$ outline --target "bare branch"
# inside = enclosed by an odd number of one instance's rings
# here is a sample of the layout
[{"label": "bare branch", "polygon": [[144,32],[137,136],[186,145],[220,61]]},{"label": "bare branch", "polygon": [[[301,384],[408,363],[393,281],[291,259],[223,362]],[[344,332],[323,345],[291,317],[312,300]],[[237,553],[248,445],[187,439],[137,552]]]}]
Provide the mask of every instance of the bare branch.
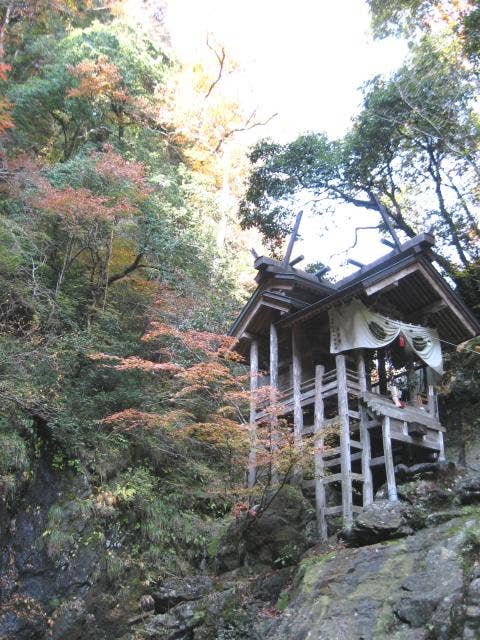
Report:
[{"label": "bare branch", "polygon": [[123,271],[113,275],[108,278],[107,286],[109,286],[115,282],[125,277],[134,271],[140,268],[144,268],[147,266],[141,262],[145,254],[141,253],[136,256],[134,261],[127,267]]},{"label": "bare branch", "polygon": [[212,83],[209,88],[205,96],[205,100],[207,100],[214,88],[220,81],[223,73],[226,55],[224,47],[221,48],[221,53],[218,53],[210,44],[208,34],[206,42],[208,48],[214,53],[218,61],[219,65],[217,77]]},{"label": "bare branch", "polygon": [[215,154],[220,150],[224,142],[229,138],[236,133],[241,132],[247,131],[257,127],[266,125],[274,118],[279,114],[275,113],[268,117],[266,120],[262,121],[251,122],[255,112],[247,119],[247,121],[243,127],[239,127],[226,131],[222,138],[219,141],[214,151]]},{"label": "bare branch", "polygon": [[331,254],[329,260],[336,256],[348,253],[351,250],[356,247],[359,239],[358,236],[358,232],[362,230],[369,230],[378,229],[381,227],[378,225],[371,226],[359,226],[355,228],[354,233],[354,241],[352,245],[345,249],[335,253]]}]

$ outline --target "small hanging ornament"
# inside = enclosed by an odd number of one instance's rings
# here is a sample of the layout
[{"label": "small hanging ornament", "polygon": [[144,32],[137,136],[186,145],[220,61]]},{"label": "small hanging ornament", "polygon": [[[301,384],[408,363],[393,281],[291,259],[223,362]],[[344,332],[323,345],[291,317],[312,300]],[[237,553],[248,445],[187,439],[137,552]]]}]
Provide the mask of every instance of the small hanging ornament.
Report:
[{"label": "small hanging ornament", "polygon": [[404,348],[405,346],[405,337],[401,334],[400,333],[398,343],[400,348]]}]

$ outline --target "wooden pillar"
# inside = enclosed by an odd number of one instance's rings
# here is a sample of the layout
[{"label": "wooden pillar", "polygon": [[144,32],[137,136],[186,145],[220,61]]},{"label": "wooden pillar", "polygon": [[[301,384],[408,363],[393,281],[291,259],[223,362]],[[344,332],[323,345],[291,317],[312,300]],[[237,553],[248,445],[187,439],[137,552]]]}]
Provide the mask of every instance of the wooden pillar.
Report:
[{"label": "wooden pillar", "polygon": [[346,529],[351,528],[353,521],[352,489],[351,466],[350,441],[349,418],[348,398],[345,355],[340,354],[336,356],[336,367],[338,391],[338,414],[340,425],[341,472],[342,476],[342,490],[343,524]]},{"label": "wooden pillar", "polygon": [[387,377],[385,356],[385,352],[383,348],[377,350],[378,373],[379,381],[379,393],[382,395],[387,395]]},{"label": "wooden pillar", "polygon": [[[371,461],[371,449],[370,434],[368,428],[368,415],[364,404],[361,400],[359,403],[360,427],[360,440],[362,444],[362,464],[363,486],[363,505],[364,507],[373,502],[373,485],[371,469],[370,465]],[[367,382],[364,353],[359,349],[357,357],[357,363],[360,391],[361,393],[367,390]]]},{"label": "wooden pillar", "polygon": [[249,418],[250,426],[250,449],[248,463],[248,487],[251,488],[254,486],[256,478],[256,452],[257,442],[256,419],[256,392],[258,388],[258,341],[254,339],[250,345],[250,390],[251,394],[250,399],[250,414]]},{"label": "wooden pillar", "polygon": [[438,434],[439,450],[438,460],[440,461],[444,461],[446,460],[445,456],[444,443],[443,432],[439,430]]},{"label": "wooden pillar", "polygon": [[[301,402],[301,388],[302,372],[301,349],[301,327],[297,324],[292,327],[292,376],[293,398],[294,420],[294,440],[296,451],[301,453],[302,445],[303,419],[303,412]],[[297,466],[294,474],[295,478],[295,482],[301,482],[302,478],[302,471],[300,466]]]},{"label": "wooden pillar", "polygon": [[278,389],[278,337],[277,330],[273,322],[270,325],[270,364],[269,362],[270,370],[270,386],[275,389]]},{"label": "wooden pillar", "polygon": [[428,412],[433,416],[431,417],[437,418],[437,406],[436,402],[435,389],[433,385],[429,383],[428,388]]},{"label": "wooden pillar", "polygon": [[389,501],[394,501],[398,500],[395,476],[391,441],[390,422],[390,416],[383,416],[382,429],[383,443],[385,462],[386,477],[387,481],[388,497]]},{"label": "wooden pillar", "polygon": [[321,540],[326,541],[328,537],[327,526],[325,515],[326,500],[324,478],[324,469],[323,456],[324,438],[322,433],[324,418],[324,405],[322,393],[324,366],[318,364],[315,369],[315,390],[314,413],[314,448],[315,482],[316,513],[318,533]]},{"label": "wooden pillar", "polygon": [[365,360],[364,353],[362,349],[357,350],[357,370],[359,382],[360,390],[362,392],[367,390],[367,381]]},{"label": "wooden pillar", "polygon": [[[270,398],[270,403],[275,406],[278,402],[278,336],[276,328],[272,321],[270,325],[270,360],[269,364],[270,372],[270,385],[271,389]],[[278,420],[276,415],[272,415],[270,423],[272,433],[271,440],[272,453],[275,454],[278,450],[278,435],[277,430]],[[278,474],[276,471],[276,465],[273,463],[271,476],[274,483],[278,482]]]}]

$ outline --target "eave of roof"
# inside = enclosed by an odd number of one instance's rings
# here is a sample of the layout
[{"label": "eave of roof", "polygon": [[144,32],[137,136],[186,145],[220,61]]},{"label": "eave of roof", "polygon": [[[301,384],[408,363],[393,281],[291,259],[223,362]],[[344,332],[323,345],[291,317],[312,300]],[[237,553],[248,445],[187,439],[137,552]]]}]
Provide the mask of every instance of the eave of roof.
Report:
[{"label": "eave of roof", "polygon": [[283,306],[298,309],[305,308],[308,304],[308,303],[288,295],[269,290],[270,289],[264,286],[259,286],[249,299],[228,331],[228,335],[233,336],[237,335],[237,331],[242,325],[247,318],[252,309],[264,299],[265,303],[272,302],[272,306],[276,304]]},{"label": "eave of roof", "polygon": [[[254,263],[258,270],[257,279],[260,285],[246,304],[229,331],[229,335],[235,335],[238,329],[258,303],[263,294],[275,295],[291,309],[298,310],[285,314],[276,324],[280,326],[286,326],[304,321],[327,310],[331,306],[348,297],[366,294],[368,288],[412,265],[418,264],[441,291],[442,295],[447,299],[450,306],[455,308],[458,320],[469,331],[475,331],[474,335],[480,333],[480,323],[455,292],[431,264],[434,256],[431,250],[435,243],[434,237],[427,233],[423,233],[403,244],[400,251],[394,250],[362,268],[358,271],[334,284],[319,280],[312,274],[283,265],[280,261],[261,256]],[[273,287],[280,287],[282,282],[309,290],[320,298],[309,304],[284,294],[279,294],[269,290]]]}]

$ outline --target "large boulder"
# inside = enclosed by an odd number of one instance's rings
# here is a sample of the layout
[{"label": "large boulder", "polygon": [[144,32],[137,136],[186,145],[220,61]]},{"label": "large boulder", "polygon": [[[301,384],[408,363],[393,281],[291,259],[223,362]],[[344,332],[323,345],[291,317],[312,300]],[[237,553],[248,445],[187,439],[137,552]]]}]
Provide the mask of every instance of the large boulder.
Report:
[{"label": "large boulder", "polygon": [[268,507],[256,517],[248,515],[231,524],[219,544],[215,559],[215,566],[218,573],[234,570],[242,566],[249,566],[256,569],[269,566],[279,568],[297,563],[309,544],[306,528],[307,523],[313,518],[313,512],[308,502],[293,488],[288,487],[272,496],[270,504],[268,495],[266,501]]},{"label": "large boulder", "polygon": [[423,519],[411,505],[398,501],[378,500],[364,508],[355,520],[354,525],[348,537],[349,542],[365,545],[410,535],[423,525]]}]

